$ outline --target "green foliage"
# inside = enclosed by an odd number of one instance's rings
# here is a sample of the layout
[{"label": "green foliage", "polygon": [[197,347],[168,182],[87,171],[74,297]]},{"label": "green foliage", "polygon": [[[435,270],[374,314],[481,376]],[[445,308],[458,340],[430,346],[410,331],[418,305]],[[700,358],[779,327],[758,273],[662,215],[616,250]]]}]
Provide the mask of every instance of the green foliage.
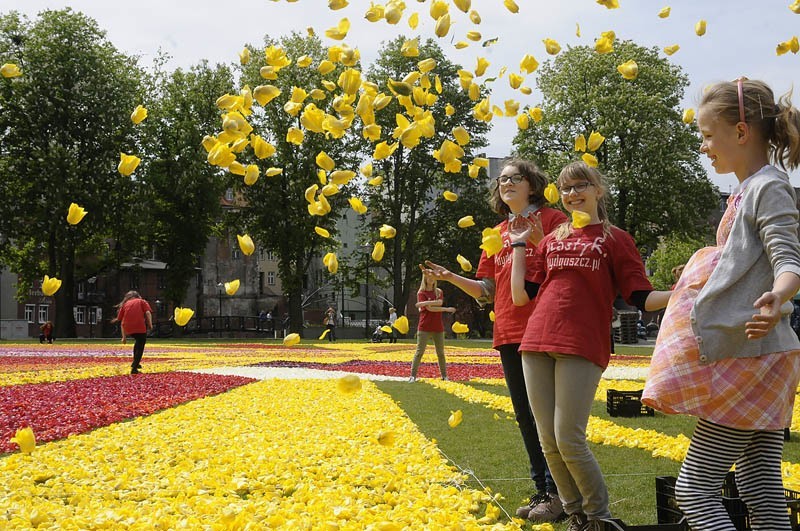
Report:
[{"label": "green foliage", "polygon": [[652,272],[650,280],[656,290],[668,290],[678,280],[673,276],[672,271],[676,266],[685,265],[694,253],[705,244],[702,241],[690,238],[675,236],[663,238],[655,250],[646,261],[647,269]]},{"label": "green foliage", "polygon": [[[130,114],[139,99],[142,73],[136,67],[135,60],[117,51],[94,21],[67,8],[59,11],[42,11],[34,23],[14,12],[0,15],[0,58],[5,62],[16,62],[24,72],[20,78],[0,79],[0,212],[0,233],[11,236],[11,242],[2,249],[2,258],[20,278],[18,293],[23,296],[44,273],[61,278],[63,284],[56,296],[56,336],[67,337],[74,336],[73,301],[74,281],[94,275],[113,259],[107,241],[113,238],[123,250],[139,248],[141,216],[136,174],[131,178],[121,176],[116,169],[120,151],[137,153]],[[77,226],[69,226],[64,218],[72,201],[88,210],[86,218]]]},{"label": "green foliage", "polygon": [[[682,123],[679,105],[688,81],[680,69],[658,54],[658,49],[641,47],[629,41],[615,41],[613,53],[599,54],[589,46],[571,47],[540,67],[538,85],[544,96],[541,106],[544,112],[543,121],[516,135],[514,142],[520,155],[532,158],[555,177],[566,162],[580,157],[574,150],[574,138],[597,131],[607,138],[596,154],[600,168],[610,182],[612,221],[632,234],[639,245],[647,249],[654,248],[660,237],[673,233],[682,233],[694,238],[703,237],[707,231],[707,215],[716,204],[716,191],[698,162],[699,139],[696,128]],[[636,60],[640,73],[635,80],[624,80],[615,67],[630,59]]]},{"label": "green foliage", "polygon": [[[457,269],[456,255],[461,253],[477,267],[479,256],[480,228],[496,225],[497,219],[487,205],[487,176],[484,169],[476,180],[468,177],[466,167],[486,144],[487,123],[475,119],[471,111],[474,104],[460,87],[457,73],[460,67],[447,59],[438,45],[430,39],[419,47],[420,57],[404,57],[401,52],[404,36],[382,45],[376,62],[368,72],[368,78],[379,86],[379,90],[389,94],[388,79],[400,80],[418,68],[417,64],[421,59],[434,58],[438,66],[428,74],[433,86],[429,91],[439,96],[434,104],[424,108],[433,114],[436,132],[432,139],[423,138],[413,150],[400,145],[392,156],[374,163],[375,173],[385,176],[381,187],[368,188],[370,219],[363,236],[366,241],[376,241],[378,227],[385,223],[397,228],[397,235],[386,243],[387,250],[381,265],[394,283],[393,304],[402,311],[411,291],[416,289],[420,278],[417,264],[427,258]],[[431,157],[433,151],[439,149],[445,139],[453,140],[452,128],[462,126],[471,136],[470,144],[464,146],[463,169],[458,173],[444,173],[442,164]],[[406,108],[395,99],[376,115],[376,121],[382,128],[381,140],[397,141],[390,137],[396,126],[395,114],[404,114],[411,121]],[[457,220],[464,215],[474,215],[476,226],[467,230],[457,228]],[[454,204],[441,197],[444,190],[457,192],[460,198]],[[442,87],[440,94],[435,91],[434,76],[439,76]],[[449,103],[456,111],[448,117],[445,108]]]}]

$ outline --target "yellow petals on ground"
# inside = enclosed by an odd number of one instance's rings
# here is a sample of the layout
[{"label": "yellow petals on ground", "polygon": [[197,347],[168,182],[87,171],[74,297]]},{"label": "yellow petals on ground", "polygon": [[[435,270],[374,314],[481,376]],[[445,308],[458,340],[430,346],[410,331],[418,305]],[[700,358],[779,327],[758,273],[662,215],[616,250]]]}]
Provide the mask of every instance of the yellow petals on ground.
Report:
[{"label": "yellow petals on ground", "polygon": [[683,111],[682,118],[683,123],[687,124],[687,125],[692,123],[694,121],[695,117],[695,110],[692,108],[688,108]]},{"label": "yellow petals on ground", "polygon": [[328,172],[332,172],[335,167],[335,163],[324,151],[320,151],[317,155],[315,160],[317,165],[321,168]]},{"label": "yellow petals on ground", "polygon": [[336,274],[338,270],[338,259],[335,253],[329,252],[323,258],[323,265],[325,265],[328,270],[330,274]]},{"label": "yellow petals on ground", "polygon": [[227,294],[231,296],[235,294],[238,290],[240,286],[240,279],[236,279],[231,281],[224,283],[224,287]]},{"label": "yellow petals on ground", "polygon": [[394,432],[388,431],[383,431],[378,435],[377,439],[379,443],[383,446],[392,446],[394,443],[396,438]]},{"label": "yellow petals on ground", "polygon": [[283,345],[288,347],[289,346],[293,346],[300,343],[301,339],[299,333],[289,333],[283,340]]},{"label": "yellow petals on ground", "polygon": [[468,215],[461,218],[459,220],[457,224],[459,228],[467,228],[475,225],[475,223],[472,215]]},{"label": "yellow petals on ground", "polygon": [[147,109],[141,105],[138,105],[134,110],[131,115],[131,119],[133,123],[138,125],[140,123],[147,117],[148,113]]},{"label": "yellow petals on ground", "polygon": [[593,131],[590,135],[588,140],[587,147],[588,151],[595,151],[601,146],[605,139],[603,135],[598,132]]},{"label": "yellow petals on ground", "polygon": [[676,44],[675,45],[667,46],[663,48],[663,52],[664,51],[666,55],[670,56],[677,52],[680,48],[680,46]]},{"label": "yellow petals on ground", "polygon": [[317,234],[321,236],[321,237],[328,238],[330,237],[330,233],[328,230],[318,226],[315,226],[314,229],[316,233]]},{"label": "yellow petals on ground", "polygon": [[382,260],[385,253],[385,245],[381,240],[375,243],[373,250],[371,254],[372,259],[376,262],[380,262]]},{"label": "yellow petals on ground", "polygon": [[242,253],[249,256],[254,252],[255,247],[254,243],[252,239],[248,234],[240,235],[237,234],[237,240]]},{"label": "yellow petals on ground", "polygon": [[574,150],[577,151],[582,152],[586,151],[586,140],[584,135],[580,134],[575,138],[574,145]]},{"label": "yellow petals on ground", "polygon": [[560,44],[554,39],[547,38],[542,40],[546,50],[548,54],[552,55],[556,55],[560,52],[561,48]]},{"label": "yellow petals on ground", "polygon": [[381,238],[390,239],[396,237],[396,229],[388,224],[384,224],[380,227],[379,231]]},{"label": "yellow petals on ground", "polygon": [[0,68],[0,75],[5,78],[11,78],[18,77],[22,75],[21,71],[17,65],[13,63],[4,63]]},{"label": "yellow petals on ground", "polygon": [[448,419],[448,424],[451,428],[455,428],[462,422],[463,418],[463,414],[461,410],[457,410],[455,411],[451,411],[451,415]]},{"label": "yellow petals on ground", "polygon": [[406,316],[400,316],[392,325],[392,327],[398,330],[402,334],[407,334],[409,330],[409,324],[408,320]]},{"label": "yellow petals on ground", "polygon": [[134,155],[128,155],[124,153],[120,153],[120,161],[117,168],[120,173],[125,176],[129,176],[133,173],[142,160]]},{"label": "yellow petals on ground", "polygon": [[593,154],[589,153],[584,153],[581,157],[584,163],[591,167],[597,167],[598,165],[598,160]]},{"label": "yellow petals on ground", "polygon": [[445,190],[442,195],[447,201],[455,202],[456,200],[457,202],[458,196],[456,193],[450,191]]},{"label": "yellow petals on ground", "polygon": [[777,45],[776,50],[776,55],[780,56],[790,51],[794,54],[797,54],[800,49],[800,43],[797,36],[793,36],[792,38]]},{"label": "yellow petals on ground", "polygon": [[622,76],[624,78],[628,80],[634,80],[638,75],[638,67],[637,63],[633,60],[629,60],[624,63],[617,66],[617,70]]},{"label": "yellow petals on ground", "polygon": [[367,207],[363,203],[358,197],[352,197],[348,199],[351,208],[359,214],[363,214],[367,212]]},{"label": "yellow petals on ground", "polygon": [[591,217],[588,213],[577,210],[572,210],[572,223],[573,227],[579,229],[584,227],[588,225],[591,221]]},{"label": "yellow petals on ground", "polygon": [[549,203],[554,204],[559,201],[560,194],[557,187],[554,183],[549,183],[546,187],[544,191],[544,197]]},{"label": "yellow petals on ground", "polygon": [[473,267],[470,261],[465,257],[460,254],[458,254],[456,258],[460,266],[463,271],[468,272],[472,271]]},{"label": "yellow petals on ground", "polygon": [[668,6],[663,8],[659,11],[658,16],[660,18],[665,18],[669,17],[671,10],[672,9]]},{"label": "yellow petals on ground", "polygon": [[697,36],[702,36],[706,33],[707,25],[707,21],[702,19],[696,23],[695,28],[695,32]]},{"label": "yellow petals on ground", "polygon": [[355,393],[362,389],[362,382],[359,376],[352,374],[339,378],[337,381],[336,387],[338,392],[347,395]]},{"label": "yellow petals on ground", "polygon": [[491,257],[503,248],[503,241],[499,229],[495,228],[485,228],[482,232],[482,242],[480,246],[486,253],[486,257]]},{"label": "yellow petals on ground", "polygon": [[61,286],[62,282],[61,280],[55,277],[50,277],[46,274],[41,285],[41,289],[42,293],[46,296],[51,296],[55,294]]},{"label": "yellow petals on ground", "polygon": [[69,207],[68,212],[66,219],[70,225],[75,225],[79,223],[85,216],[88,212],[82,207],[81,207],[75,203],[71,203]]},{"label": "yellow petals on ground", "polygon": [[176,307],[173,314],[174,322],[179,326],[184,326],[187,324],[194,314],[194,310],[190,308]]},{"label": "yellow petals on ground", "polygon": [[31,427],[26,427],[17,430],[14,437],[10,439],[10,441],[16,443],[23,454],[31,454],[36,446],[36,439],[33,431]]}]

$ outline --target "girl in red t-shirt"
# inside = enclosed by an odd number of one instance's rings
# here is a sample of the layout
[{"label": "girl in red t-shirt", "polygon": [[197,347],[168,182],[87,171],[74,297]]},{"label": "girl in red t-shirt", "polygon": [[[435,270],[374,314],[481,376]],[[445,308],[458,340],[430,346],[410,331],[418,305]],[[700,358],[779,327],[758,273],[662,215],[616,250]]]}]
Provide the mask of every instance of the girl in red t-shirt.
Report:
[{"label": "girl in red t-shirt", "polygon": [[510,284],[512,250],[508,234],[509,221],[518,216],[528,217],[536,227],[526,245],[526,260],[531,268],[536,244],[548,233],[567,220],[562,211],[545,206],[544,190],[548,182],[546,175],[531,161],[520,159],[511,159],[506,162],[493,188],[489,201],[495,211],[506,218],[498,225],[504,248],[489,258],[484,250],[474,279],[467,278],[429,261],[425,262],[436,279],[448,281],[476,299],[481,306],[493,302],[495,317],[493,332],[493,345],[499,352],[507,385],[517,421],[530,462],[530,474],[537,492],[532,496],[529,503],[517,509],[517,516],[541,522],[558,520],[564,514],[555,483],[548,469],[539,440],[534,417],[530,409],[519,349],[534,303],[516,307],[512,301]]},{"label": "girl in red t-shirt", "polygon": [[417,293],[417,301],[416,306],[419,310],[419,319],[417,335],[417,347],[412,363],[410,382],[416,381],[418,369],[429,339],[433,339],[437,355],[442,380],[447,380],[446,367],[446,362],[444,350],[444,327],[441,312],[455,313],[455,308],[442,306],[443,302],[443,291],[438,288],[436,279],[424,268],[420,266],[423,273],[420,287]]},{"label": "girl in red t-shirt", "polygon": [[135,341],[133,349],[133,357],[131,374],[138,374],[140,367],[147,336],[147,331],[153,329],[152,318],[152,311],[148,302],[141,298],[138,292],[132,290],[126,293],[122,301],[117,305],[118,313],[116,318],[112,322],[120,321],[122,344],[126,343],[127,336],[133,337]]},{"label": "girl in red t-shirt", "polygon": [[565,511],[569,516],[568,529],[604,530],[602,519],[610,517],[608,491],[598,464],[586,442],[586,427],[599,380],[610,359],[610,330],[613,302],[619,291],[625,300],[643,310],[653,311],[665,307],[671,293],[653,291],[634,241],[628,233],[610,224],[604,204],[606,190],[601,173],[582,162],[568,164],[561,172],[557,182],[565,209],[573,215],[573,223],[564,223],[542,239],[534,254],[534,267],[528,269],[525,251],[533,226],[528,219],[517,217],[508,231],[513,250],[511,287],[513,302],[518,305],[527,305],[535,297],[535,304],[520,347],[529,401],[536,420],[541,444]]}]

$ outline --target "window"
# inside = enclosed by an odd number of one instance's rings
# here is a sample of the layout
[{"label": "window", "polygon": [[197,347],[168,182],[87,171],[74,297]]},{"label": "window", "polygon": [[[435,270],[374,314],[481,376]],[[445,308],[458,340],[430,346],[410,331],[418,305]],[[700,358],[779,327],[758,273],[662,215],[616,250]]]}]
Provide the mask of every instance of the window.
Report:
[{"label": "window", "polygon": [[26,304],[25,307],[25,318],[28,323],[35,323],[34,317],[35,315],[35,305],[30,304]]},{"label": "window", "polygon": [[225,193],[225,200],[229,202],[232,201],[233,201],[233,190],[230,188],[228,188]]},{"label": "window", "polygon": [[277,257],[275,253],[276,252],[270,251],[267,254],[267,259],[270,261],[277,261]]},{"label": "window", "polygon": [[86,291],[85,290],[85,282],[81,281],[77,283],[77,299],[80,300],[84,300]]},{"label": "window", "polygon": [[89,307],[89,323],[95,325],[97,324],[97,307],[91,306],[93,307]]},{"label": "window", "polygon": [[49,320],[49,305],[39,305],[38,318],[39,323],[43,324]]},{"label": "window", "polygon": [[270,287],[275,285],[275,273],[274,271],[271,271],[267,272],[267,283]]},{"label": "window", "polygon": [[75,309],[75,320],[76,324],[85,324],[86,310],[86,306],[76,306]]}]

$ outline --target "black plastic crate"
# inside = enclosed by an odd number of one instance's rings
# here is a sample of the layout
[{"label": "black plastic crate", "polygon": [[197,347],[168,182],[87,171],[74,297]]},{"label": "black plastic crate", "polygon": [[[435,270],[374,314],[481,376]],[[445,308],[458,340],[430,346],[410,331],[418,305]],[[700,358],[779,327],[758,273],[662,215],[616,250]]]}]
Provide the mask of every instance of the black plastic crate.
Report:
[{"label": "black plastic crate", "polygon": [[642,390],[636,391],[620,391],[612,389],[607,389],[607,411],[610,416],[618,417],[654,416],[655,412],[651,407],[645,405],[641,403]]},{"label": "black plastic crate", "polygon": [[604,531],[690,531],[690,530],[684,519],[675,523],[668,523],[648,525],[628,525],[618,519],[604,520]]}]

